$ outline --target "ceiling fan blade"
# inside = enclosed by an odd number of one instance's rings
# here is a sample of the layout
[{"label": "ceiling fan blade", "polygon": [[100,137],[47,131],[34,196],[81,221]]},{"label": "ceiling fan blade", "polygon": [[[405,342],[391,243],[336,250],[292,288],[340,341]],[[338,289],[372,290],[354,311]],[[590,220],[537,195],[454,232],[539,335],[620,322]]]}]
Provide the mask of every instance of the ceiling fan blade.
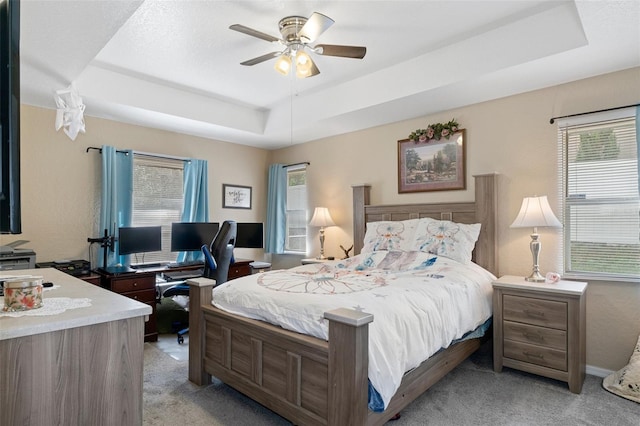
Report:
[{"label": "ceiling fan blade", "polygon": [[322,14],[314,12],[308,19],[304,25],[299,32],[298,35],[302,41],[306,43],[310,43],[317,39],[321,34],[334,24],[334,20]]},{"label": "ceiling fan blade", "polygon": [[229,27],[229,29],[236,31],[255,37],[271,42],[276,42],[281,40],[276,37],[270,35],[253,29],[240,24],[234,24]]},{"label": "ceiling fan blade", "polygon": [[328,56],[332,56],[352,58],[361,59],[365,57],[366,51],[366,47],[360,46],[332,45],[323,44],[319,44],[314,47],[315,52],[321,55]]},{"label": "ceiling fan blade", "polygon": [[241,65],[250,66],[255,65],[260,63],[274,58],[281,55],[283,53],[281,52],[273,52],[242,62]]}]

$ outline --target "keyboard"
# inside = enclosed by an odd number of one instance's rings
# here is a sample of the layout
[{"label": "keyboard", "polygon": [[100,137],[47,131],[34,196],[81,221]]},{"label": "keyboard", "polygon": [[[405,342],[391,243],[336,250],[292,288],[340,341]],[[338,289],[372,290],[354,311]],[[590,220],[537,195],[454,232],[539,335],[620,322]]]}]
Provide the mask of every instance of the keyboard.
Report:
[{"label": "keyboard", "polygon": [[132,269],[156,269],[161,268],[166,266],[166,263],[144,263],[140,264],[130,265],[131,270]]},{"label": "keyboard", "polygon": [[193,278],[197,278],[202,277],[204,270],[202,269],[195,270],[184,271],[168,272],[163,272],[166,279],[174,281],[179,280],[185,280]]},{"label": "keyboard", "polygon": [[201,261],[187,261],[178,263],[174,262],[170,263],[166,266],[169,268],[179,268],[189,266],[195,266],[199,265],[201,266],[203,265],[203,261],[199,260]]}]

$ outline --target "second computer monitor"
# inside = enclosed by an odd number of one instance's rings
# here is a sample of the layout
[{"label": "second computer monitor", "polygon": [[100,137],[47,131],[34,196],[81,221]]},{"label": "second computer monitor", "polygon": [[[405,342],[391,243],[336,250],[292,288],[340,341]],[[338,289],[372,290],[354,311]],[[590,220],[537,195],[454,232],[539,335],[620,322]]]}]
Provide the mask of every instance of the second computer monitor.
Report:
[{"label": "second computer monitor", "polygon": [[201,249],[202,245],[209,245],[213,240],[219,229],[219,223],[215,222],[181,222],[177,223],[172,223],[171,240],[171,252],[182,251],[196,251]]},{"label": "second computer monitor", "polygon": [[237,222],[237,233],[235,247],[240,248],[263,248],[264,241],[263,232],[263,223],[243,223]]}]

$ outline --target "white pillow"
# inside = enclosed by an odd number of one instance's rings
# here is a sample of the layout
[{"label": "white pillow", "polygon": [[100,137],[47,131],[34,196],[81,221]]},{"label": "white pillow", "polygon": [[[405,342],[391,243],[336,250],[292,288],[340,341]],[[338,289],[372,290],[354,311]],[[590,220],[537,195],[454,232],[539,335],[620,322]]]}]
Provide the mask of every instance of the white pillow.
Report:
[{"label": "white pillow", "polygon": [[415,232],[419,219],[411,219],[403,221],[383,221],[367,223],[362,253],[372,252],[380,250],[395,251],[411,251],[413,244]]},{"label": "white pillow", "polygon": [[412,249],[447,257],[462,263],[469,263],[472,257],[472,253],[480,232],[481,224],[462,224],[449,221],[424,218],[418,224],[415,233],[415,237],[413,241]]}]

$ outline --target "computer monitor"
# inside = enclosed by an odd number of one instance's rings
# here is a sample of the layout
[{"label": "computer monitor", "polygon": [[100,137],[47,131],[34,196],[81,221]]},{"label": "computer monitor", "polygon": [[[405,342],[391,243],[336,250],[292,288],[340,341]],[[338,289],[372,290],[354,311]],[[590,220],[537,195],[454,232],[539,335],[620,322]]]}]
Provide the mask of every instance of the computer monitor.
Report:
[{"label": "computer monitor", "polygon": [[215,222],[178,222],[171,225],[171,252],[184,251],[199,251],[203,245],[209,245],[213,240],[219,229],[219,223]]},{"label": "computer monitor", "polygon": [[263,232],[263,223],[241,223],[237,222],[237,232],[235,246],[237,248],[263,248],[264,241]]},{"label": "computer monitor", "polygon": [[118,244],[118,251],[119,255],[124,255],[138,253],[144,253],[158,251],[162,251],[161,238],[161,226],[148,226],[144,227],[119,227]]}]

